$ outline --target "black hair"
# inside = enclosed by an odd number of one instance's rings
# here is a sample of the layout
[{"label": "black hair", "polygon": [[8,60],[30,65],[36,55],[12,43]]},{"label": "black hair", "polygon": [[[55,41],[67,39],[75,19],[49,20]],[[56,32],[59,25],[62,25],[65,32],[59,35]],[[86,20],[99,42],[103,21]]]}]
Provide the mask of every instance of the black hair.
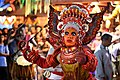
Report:
[{"label": "black hair", "polygon": [[110,37],[112,40],[112,35],[108,34],[104,34],[103,36],[102,34],[101,40],[103,41],[104,40],[108,40]]},{"label": "black hair", "polygon": [[2,41],[2,36],[5,36],[2,34],[0,34],[0,44]]},{"label": "black hair", "polygon": [[9,33],[5,33],[5,31],[6,29],[9,30],[8,28],[3,28],[2,31],[3,33],[1,34],[6,35]]},{"label": "black hair", "polygon": [[96,33],[100,35],[98,36],[102,36],[102,32],[100,31],[99,31]]},{"label": "black hair", "polygon": [[40,31],[42,31],[42,26],[37,25],[36,27],[35,25],[35,29],[40,28]]}]

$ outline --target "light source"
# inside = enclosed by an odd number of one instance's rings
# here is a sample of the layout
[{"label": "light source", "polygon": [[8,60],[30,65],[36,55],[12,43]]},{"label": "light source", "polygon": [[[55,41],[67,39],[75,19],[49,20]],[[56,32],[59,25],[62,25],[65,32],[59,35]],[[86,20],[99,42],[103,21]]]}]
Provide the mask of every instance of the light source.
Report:
[{"label": "light source", "polygon": [[13,10],[12,7],[8,7],[6,10],[10,12]]}]

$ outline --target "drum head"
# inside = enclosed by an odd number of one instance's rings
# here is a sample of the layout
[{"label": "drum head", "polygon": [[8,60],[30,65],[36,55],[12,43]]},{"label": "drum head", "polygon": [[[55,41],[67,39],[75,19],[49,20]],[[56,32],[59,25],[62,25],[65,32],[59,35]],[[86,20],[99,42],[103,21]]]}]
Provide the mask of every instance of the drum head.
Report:
[{"label": "drum head", "polygon": [[19,56],[16,61],[18,65],[24,66],[28,66],[32,64],[32,63],[27,61],[23,56]]}]

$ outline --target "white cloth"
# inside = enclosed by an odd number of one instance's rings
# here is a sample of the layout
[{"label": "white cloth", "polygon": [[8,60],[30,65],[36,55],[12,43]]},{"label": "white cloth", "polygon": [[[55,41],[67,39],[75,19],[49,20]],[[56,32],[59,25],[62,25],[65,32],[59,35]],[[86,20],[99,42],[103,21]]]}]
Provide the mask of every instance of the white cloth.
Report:
[{"label": "white cloth", "polygon": [[51,76],[47,79],[56,80],[61,80],[62,76],[61,76],[51,73]]},{"label": "white cloth", "polygon": [[53,53],[54,51],[54,49],[52,45],[50,45],[50,50],[49,48],[47,56]]},{"label": "white cloth", "polygon": [[[62,72],[62,69],[60,65],[59,65],[54,68],[51,67],[46,69],[46,70],[51,71],[51,74],[49,78],[47,79],[54,80],[61,80],[62,78],[62,76],[58,75],[52,73],[52,71]],[[50,45],[50,48],[47,55],[53,54],[54,50],[54,49],[52,45]]]},{"label": "white cloth", "polygon": [[[117,58],[117,50],[119,49],[120,51],[120,43],[115,44],[113,45],[112,54],[113,56],[111,57],[115,56],[114,57],[113,59],[112,57],[112,61],[116,61],[114,58]],[[118,58],[118,60],[119,60],[119,59]]]}]

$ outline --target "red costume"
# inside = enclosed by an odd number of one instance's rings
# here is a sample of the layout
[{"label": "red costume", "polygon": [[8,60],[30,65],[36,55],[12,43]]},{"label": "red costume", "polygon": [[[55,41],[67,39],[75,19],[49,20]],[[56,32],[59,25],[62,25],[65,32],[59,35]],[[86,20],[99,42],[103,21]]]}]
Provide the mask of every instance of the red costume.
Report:
[{"label": "red costume", "polygon": [[[45,58],[42,58],[38,53],[38,51],[29,51],[29,46],[28,46],[21,50],[24,54],[25,59],[26,59],[31,62],[36,64],[43,68],[55,67],[60,64],[62,68],[63,72],[63,76],[62,80],[95,80],[95,79],[90,72],[92,72],[96,69],[97,61],[96,57],[94,55],[90,49],[86,46],[85,45],[89,43],[95,36],[100,27],[100,21],[101,23],[103,13],[102,12],[94,15],[93,14],[92,19],[89,15],[89,13],[87,9],[82,5],[70,5],[61,12],[60,17],[60,21],[58,18],[56,21],[58,31],[57,35],[53,30],[53,23],[54,15],[52,14],[56,14],[57,16],[57,11],[51,7],[49,20],[48,25],[49,23],[49,32],[50,36],[49,37],[49,41],[55,49],[54,53]],[[58,45],[58,47],[57,47],[54,45]],[[57,24],[58,23],[60,24]]]}]

